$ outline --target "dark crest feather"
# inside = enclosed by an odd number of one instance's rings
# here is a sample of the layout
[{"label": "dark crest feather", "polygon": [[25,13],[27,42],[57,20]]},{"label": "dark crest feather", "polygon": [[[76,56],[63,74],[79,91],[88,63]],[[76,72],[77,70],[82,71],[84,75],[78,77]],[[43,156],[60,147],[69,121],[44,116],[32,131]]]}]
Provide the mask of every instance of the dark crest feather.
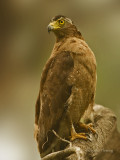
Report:
[{"label": "dark crest feather", "polygon": [[67,17],[62,15],[58,15],[54,17],[53,16],[52,21],[55,21],[62,17],[65,18]]}]

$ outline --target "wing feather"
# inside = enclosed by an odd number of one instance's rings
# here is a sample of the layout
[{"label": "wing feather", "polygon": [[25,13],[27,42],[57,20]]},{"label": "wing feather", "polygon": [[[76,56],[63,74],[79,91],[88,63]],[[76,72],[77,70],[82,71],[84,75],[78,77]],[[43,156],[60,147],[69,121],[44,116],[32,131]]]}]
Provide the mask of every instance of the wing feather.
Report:
[{"label": "wing feather", "polygon": [[68,76],[73,69],[74,64],[73,61],[72,56],[71,58],[70,52],[61,52],[47,62],[50,64],[48,65],[47,63],[42,74],[41,81],[40,95],[41,99],[41,103],[39,121],[39,141],[40,147],[39,145],[40,150],[42,150],[42,146],[45,142],[47,139],[47,135],[49,131],[53,129],[56,130],[58,129],[58,125],[61,118],[65,109],[65,104],[71,93],[71,87],[72,86],[68,85],[67,80]]}]

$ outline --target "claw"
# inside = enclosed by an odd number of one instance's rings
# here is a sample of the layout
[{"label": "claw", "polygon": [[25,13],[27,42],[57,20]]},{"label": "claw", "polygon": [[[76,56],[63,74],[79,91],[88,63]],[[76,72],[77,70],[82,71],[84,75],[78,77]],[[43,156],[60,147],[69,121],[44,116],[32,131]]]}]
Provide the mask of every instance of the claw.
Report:
[{"label": "claw", "polygon": [[96,134],[96,132],[93,128],[93,124],[91,123],[87,125],[88,124],[79,123],[79,127],[85,130],[85,132],[93,132],[91,133]]},{"label": "claw", "polygon": [[76,133],[75,128],[74,130],[74,126],[72,126],[71,131],[71,135],[70,140],[72,141],[76,139],[80,139],[87,140],[91,141],[90,137],[88,133]]},{"label": "claw", "polygon": [[87,140],[91,141],[90,136],[88,134],[84,133],[76,133],[72,135],[70,140],[73,141],[76,139],[80,139]]}]

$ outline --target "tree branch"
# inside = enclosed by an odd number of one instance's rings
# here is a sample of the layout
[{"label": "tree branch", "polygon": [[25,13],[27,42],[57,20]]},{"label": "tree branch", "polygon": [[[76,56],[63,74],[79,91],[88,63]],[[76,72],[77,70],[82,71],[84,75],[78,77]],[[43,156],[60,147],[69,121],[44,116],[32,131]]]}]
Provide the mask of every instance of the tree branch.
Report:
[{"label": "tree branch", "polygon": [[94,116],[94,128],[96,131],[97,135],[95,135],[91,133],[90,136],[91,141],[88,141],[77,139],[72,142],[71,143],[65,150],[57,151],[59,152],[54,152],[44,157],[42,160],[91,160],[95,158],[97,160],[104,160],[109,159],[113,160],[120,159],[120,135],[117,131],[116,118],[115,114],[109,109],[99,105],[95,105],[94,108],[95,113]]}]

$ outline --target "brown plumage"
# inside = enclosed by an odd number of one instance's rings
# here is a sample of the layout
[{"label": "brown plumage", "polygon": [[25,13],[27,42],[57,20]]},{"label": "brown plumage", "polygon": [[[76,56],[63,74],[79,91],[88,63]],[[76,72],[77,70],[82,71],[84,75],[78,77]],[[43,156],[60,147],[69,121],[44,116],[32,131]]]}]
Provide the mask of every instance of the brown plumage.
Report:
[{"label": "brown plumage", "polygon": [[48,134],[54,130],[63,138],[69,138],[71,129],[76,124],[80,122],[81,118],[88,109],[92,112],[92,108],[94,103],[95,92],[96,86],[96,62],[95,57],[93,53],[84,40],[81,34],[73,23],[69,18],[60,15],[53,18],[48,26],[48,31],[53,31],[56,36],[56,42],[50,57],[47,62],[43,70],[41,77],[40,86],[40,90],[36,105],[35,122],[36,126],[38,126],[36,137],[38,143],[38,147],[41,154],[46,155],[42,153],[45,152],[46,148],[49,147],[49,153],[55,145],[51,147],[46,143],[49,141],[51,145],[54,140],[53,136]]}]

